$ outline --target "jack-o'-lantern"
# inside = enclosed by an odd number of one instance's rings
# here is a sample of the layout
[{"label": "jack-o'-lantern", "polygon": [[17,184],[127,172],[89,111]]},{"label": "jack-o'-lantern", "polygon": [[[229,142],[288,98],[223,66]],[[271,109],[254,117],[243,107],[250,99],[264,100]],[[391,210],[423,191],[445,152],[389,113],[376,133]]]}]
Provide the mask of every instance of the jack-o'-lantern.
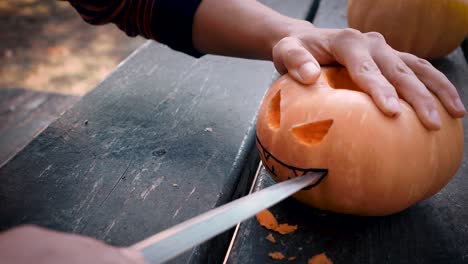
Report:
[{"label": "jack-o'-lantern", "polygon": [[438,101],[442,127],[439,131],[429,131],[422,125],[412,107],[401,99],[402,112],[398,117],[386,117],[376,106],[370,97],[359,89],[351,80],[345,68],[331,67],[322,69],[321,77],[315,84],[307,86],[300,84],[287,75],[277,80],[267,92],[259,112],[256,130],[257,134],[257,145],[264,166],[275,181],[281,181],[300,176],[311,170],[322,169],[328,170],[328,175],[316,187],[298,192],[294,197],[300,201],[313,207],[340,213],[363,215],[385,215],[395,213],[433,195],[446,185],[458,170],[463,154],[463,128],[461,120],[450,116]]}]

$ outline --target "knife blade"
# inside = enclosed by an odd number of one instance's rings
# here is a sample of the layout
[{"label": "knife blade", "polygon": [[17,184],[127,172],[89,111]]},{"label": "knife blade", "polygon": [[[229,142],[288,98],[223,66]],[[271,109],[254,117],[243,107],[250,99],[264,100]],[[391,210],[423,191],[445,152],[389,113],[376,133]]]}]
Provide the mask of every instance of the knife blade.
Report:
[{"label": "knife blade", "polygon": [[253,216],[257,213],[276,204],[297,192],[305,187],[317,185],[324,177],[328,172],[321,170],[319,171],[310,171],[302,176],[278,183],[262,190],[240,198],[204,213],[156,234],[133,245],[132,248],[140,251],[143,255],[146,262],[151,264],[162,263],[171,259],[181,254],[191,248],[225,231],[239,223]]}]

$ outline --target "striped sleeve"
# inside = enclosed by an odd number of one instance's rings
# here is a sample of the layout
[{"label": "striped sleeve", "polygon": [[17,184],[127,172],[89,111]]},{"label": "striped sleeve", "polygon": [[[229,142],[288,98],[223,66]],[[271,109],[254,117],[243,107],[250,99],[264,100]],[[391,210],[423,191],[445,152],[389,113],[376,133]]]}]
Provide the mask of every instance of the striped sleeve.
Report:
[{"label": "striped sleeve", "polygon": [[139,35],[149,39],[153,39],[165,44],[175,50],[183,52],[195,57],[200,57],[204,55],[193,48],[192,35],[193,18],[201,0],[98,0],[68,0],[86,22],[95,25],[99,25],[109,23],[114,23],[129,36],[135,36]]}]

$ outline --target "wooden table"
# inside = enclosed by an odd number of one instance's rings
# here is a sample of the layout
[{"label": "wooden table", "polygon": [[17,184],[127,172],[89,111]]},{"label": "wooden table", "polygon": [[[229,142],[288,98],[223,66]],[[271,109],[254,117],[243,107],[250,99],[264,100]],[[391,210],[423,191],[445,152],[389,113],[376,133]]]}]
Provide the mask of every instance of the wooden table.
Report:
[{"label": "wooden table", "polygon": [[[263,94],[276,76],[271,63],[213,56],[207,56],[197,60],[149,41],[128,58],[103,82],[50,126],[0,170],[0,230],[24,223],[32,223],[59,230],[89,235],[115,245],[129,245],[180,222],[245,194],[250,187],[259,159],[254,145],[255,119]],[[279,250],[288,256],[297,256],[295,263],[304,263],[313,255],[324,252],[336,263],[468,263],[468,179],[463,177],[466,166],[465,160],[458,175],[442,192],[402,213],[387,217],[363,218],[323,213],[288,200],[271,209],[280,221],[299,225],[299,230],[287,236],[277,237],[279,243],[273,244],[264,239],[268,233],[254,220],[246,221],[241,225],[228,259],[228,263],[281,263],[268,258],[268,252]],[[315,25],[326,27],[345,27],[345,0],[322,1],[315,17],[318,1],[306,0],[287,1],[277,0],[264,0],[266,4],[289,16],[314,18]],[[232,237],[232,230],[176,258],[172,263],[221,263]],[[447,58],[433,63],[456,85],[466,105],[468,98],[465,91],[468,87],[468,67],[460,49]],[[255,184],[255,190],[273,184],[263,170]]]},{"label": "wooden table", "polygon": [[0,88],[0,168],[6,163],[20,150],[30,142],[32,138],[43,130],[80,98],[77,96],[35,91],[18,88]]}]

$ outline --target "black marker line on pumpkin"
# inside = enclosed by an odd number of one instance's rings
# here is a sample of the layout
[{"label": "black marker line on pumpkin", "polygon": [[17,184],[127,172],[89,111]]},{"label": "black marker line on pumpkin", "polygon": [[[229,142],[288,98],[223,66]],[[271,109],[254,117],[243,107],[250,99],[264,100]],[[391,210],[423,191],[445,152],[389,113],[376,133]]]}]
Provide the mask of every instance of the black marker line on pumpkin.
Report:
[{"label": "black marker line on pumpkin", "polygon": [[[260,153],[264,157],[266,162],[271,157],[274,161],[286,168],[292,171],[295,177],[299,177],[304,175],[309,172],[327,172],[322,176],[321,176],[319,180],[313,184],[302,189],[303,190],[309,190],[314,187],[318,185],[328,174],[328,169],[320,168],[303,168],[297,167],[287,164],[283,162],[277,158],[270,152],[266,149],[266,148],[261,142],[257,134],[256,136],[256,140],[261,149]],[[276,174],[275,169],[275,168],[272,164],[270,169],[267,164],[263,164],[268,173],[273,176],[277,178],[280,177]],[[297,171],[302,172],[299,176]],[[291,176],[287,176],[288,179],[291,179]]]}]

